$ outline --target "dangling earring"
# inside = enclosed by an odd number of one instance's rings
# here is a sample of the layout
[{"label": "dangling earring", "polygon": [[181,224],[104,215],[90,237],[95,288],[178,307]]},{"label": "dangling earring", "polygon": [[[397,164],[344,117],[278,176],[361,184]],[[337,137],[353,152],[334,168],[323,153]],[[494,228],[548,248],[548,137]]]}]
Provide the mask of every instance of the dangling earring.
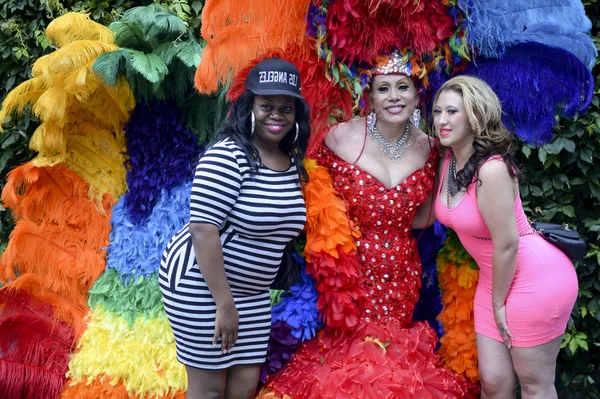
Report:
[{"label": "dangling earring", "polygon": [[295,137],[292,143],[293,144],[297,142],[299,135],[299,125],[297,121],[295,124]]},{"label": "dangling earring", "polygon": [[420,109],[416,108],[413,113],[410,119],[414,126],[418,128],[420,124],[420,122],[421,116]]},{"label": "dangling earring", "polygon": [[376,125],[377,119],[377,114],[372,110],[367,117],[367,125],[370,131],[373,131]]},{"label": "dangling earring", "polygon": [[254,135],[255,131],[255,116],[253,112],[251,110],[251,124],[250,137],[251,139]]}]

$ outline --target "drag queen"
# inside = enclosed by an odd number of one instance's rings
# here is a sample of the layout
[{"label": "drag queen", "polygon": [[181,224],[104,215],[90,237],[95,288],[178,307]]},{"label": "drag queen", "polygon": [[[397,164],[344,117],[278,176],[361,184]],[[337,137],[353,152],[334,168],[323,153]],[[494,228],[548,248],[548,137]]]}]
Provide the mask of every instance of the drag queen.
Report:
[{"label": "drag queen", "polygon": [[[335,266],[348,272],[338,277],[340,285],[348,287],[345,295],[329,295],[322,304],[325,326],[316,338],[304,343],[284,369],[270,378],[260,396],[267,398],[359,398],[450,398],[476,397],[477,388],[465,379],[442,367],[439,357],[434,352],[437,342],[436,334],[427,324],[411,322],[421,284],[421,262],[411,228],[425,227],[431,218],[430,194],[434,185],[434,176],[439,155],[433,142],[410,121],[418,104],[417,81],[405,59],[398,52],[386,58],[372,70],[369,101],[370,114],[365,118],[360,118],[333,126],[316,156],[319,167],[330,175],[336,198],[342,199],[353,231],[356,249],[354,256],[339,259]],[[306,261],[320,262],[310,255],[310,223],[309,219]],[[333,278],[317,271],[314,275],[319,286],[320,279]],[[307,209],[309,215],[315,210]]]}]

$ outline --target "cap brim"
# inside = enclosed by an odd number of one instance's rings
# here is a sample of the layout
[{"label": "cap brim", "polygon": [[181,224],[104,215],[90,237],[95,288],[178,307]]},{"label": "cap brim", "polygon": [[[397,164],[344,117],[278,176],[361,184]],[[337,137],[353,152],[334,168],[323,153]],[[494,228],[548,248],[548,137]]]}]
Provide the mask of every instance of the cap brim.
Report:
[{"label": "cap brim", "polygon": [[249,90],[256,95],[262,95],[266,96],[271,95],[279,95],[290,96],[296,98],[298,98],[304,100],[304,97],[296,93],[291,92],[289,91],[276,89],[264,90],[251,90],[253,89]]}]

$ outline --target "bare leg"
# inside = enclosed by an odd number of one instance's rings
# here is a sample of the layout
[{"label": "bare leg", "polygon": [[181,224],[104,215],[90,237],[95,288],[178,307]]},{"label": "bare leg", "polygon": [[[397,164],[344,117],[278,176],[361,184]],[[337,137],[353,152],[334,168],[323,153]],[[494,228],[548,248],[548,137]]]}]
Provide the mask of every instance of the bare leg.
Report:
[{"label": "bare leg", "polygon": [[509,349],[503,343],[484,336],[477,333],[477,347],[478,353],[479,373],[481,381],[481,399],[515,399],[515,391],[516,377]]},{"label": "bare leg", "polygon": [[562,334],[561,336],[545,344],[527,348],[521,348],[513,347],[511,350],[513,364],[521,385],[523,399],[557,399],[557,394],[556,389],[554,384],[555,380],[556,364],[557,357],[562,339]]},{"label": "bare leg", "polygon": [[255,396],[256,390],[260,375],[261,365],[239,365],[228,369],[225,395],[225,399],[251,399]]},{"label": "bare leg", "polygon": [[225,391],[227,378],[227,370],[203,370],[188,366],[186,366],[186,370],[188,381],[187,399],[223,399]]}]

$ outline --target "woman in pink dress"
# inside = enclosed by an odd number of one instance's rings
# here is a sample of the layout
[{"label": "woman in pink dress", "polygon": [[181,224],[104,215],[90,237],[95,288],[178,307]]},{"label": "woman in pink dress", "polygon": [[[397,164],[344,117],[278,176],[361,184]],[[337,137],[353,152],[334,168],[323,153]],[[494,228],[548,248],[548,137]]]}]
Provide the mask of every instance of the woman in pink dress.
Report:
[{"label": "woman in pink dress", "polygon": [[459,76],[448,81],[438,91],[433,105],[434,128],[442,146],[449,148],[441,165],[434,209],[439,221],[455,230],[465,248],[479,265],[479,281],[474,300],[475,324],[482,391],[482,398],[513,398],[516,379],[520,381],[523,398],[558,398],[554,385],[556,361],[563,335],[578,293],[577,277],[571,261],[560,250],[548,243],[532,229],[523,211],[518,184],[519,171],[514,161],[515,146],[511,136],[501,120],[501,106],[497,96],[485,82],[472,76]]}]

